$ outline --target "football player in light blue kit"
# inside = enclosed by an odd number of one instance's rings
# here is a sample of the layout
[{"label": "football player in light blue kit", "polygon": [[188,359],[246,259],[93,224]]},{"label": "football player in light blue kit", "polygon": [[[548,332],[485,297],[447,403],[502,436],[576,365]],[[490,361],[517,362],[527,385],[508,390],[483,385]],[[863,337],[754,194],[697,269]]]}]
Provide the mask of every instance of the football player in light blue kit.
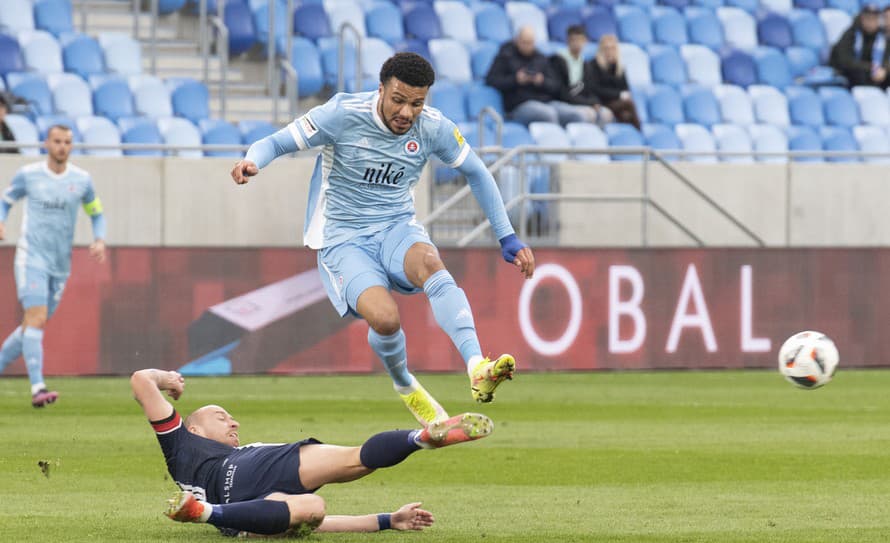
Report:
[{"label": "football player in light blue kit", "polygon": [[417,54],[399,52],[382,65],[378,91],[354,94],[338,94],[273,135],[254,143],[231,172],[236,183],[242,184],[278,156],[322,145],[312,178],[304,232],[304,243],[318,252],[318,267],[330,299],[342,317],[350,311],[369,322],[369,344],[385,365],[400,396],[421,424],[447,419],[447,413],[407,370],[406,339],[402,330],[397,306],[390,290],[408,294],[424,291],[440,327],[448,334],[466,362],[473,396],[478,402],[491,402],[496,386],[512,376],[516,365],[512,356],[505,354],[493,361],[483,357],[468,300],[445,267],[424,228],[416,221],[413,192],[427,159],[433,155],[465,175],[476,198],[491,223],[506,260],[516,265],[527,279],[534,273],[534,254],[515,236],[493,177],[450,120],[423,103],[436,76],[430,64]]},{"label": "football player in light blue kit", "polygon": [[89,173],[67,162],[72,146],[72,133],[68,127],[58,125],[50,128],[44,143],[48,156],[46,162],[27,165],[17,172],[0,202],[0,240],[5,238],[5,221],[12,205],[22,198],[27,198],[14,263],[18,297],[24,309],[24,317],[21,325],[12,332],[0,347],[0,372],[20,356],[24,356],[31,385],[32,403],[33,407],[43,407],[57,400],[58,393],[47,389],[43,376],[43,330],[46,322],[58,306],[70,271],[70,262],[77,210],[81,205],[91,218],[95,241],[89,248],[90,255],[99,262],[104,261],[106,228],[101,202],[95,194]]}]

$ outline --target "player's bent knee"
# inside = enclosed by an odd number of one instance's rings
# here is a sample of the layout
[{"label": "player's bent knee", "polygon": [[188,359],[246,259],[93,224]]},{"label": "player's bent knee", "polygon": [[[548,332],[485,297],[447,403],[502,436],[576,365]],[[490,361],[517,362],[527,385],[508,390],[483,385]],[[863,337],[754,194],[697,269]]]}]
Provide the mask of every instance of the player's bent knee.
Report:
[{"label": "player's bent knee", "polygon": [[371,328],[380,335],[387,336],[394,334],[400,330],[400,318],[397,311],[375,310],[369,315],[363,315]]},{"label": "player's bent knee", "polygon": [[318,527],[324,519],[326,513],[324,499],[319,496],[312,494],[290,495],[286,500],[290,513],[290,522],[292,527],[302,524],[306,524],[314,528]]},{"label": "player's bent knee", "polygon": [[430,250],[429,252],[425,253],[422,262],[427,277],[428,277],[439,271],[445,269],[444,264],[436,251]]}]

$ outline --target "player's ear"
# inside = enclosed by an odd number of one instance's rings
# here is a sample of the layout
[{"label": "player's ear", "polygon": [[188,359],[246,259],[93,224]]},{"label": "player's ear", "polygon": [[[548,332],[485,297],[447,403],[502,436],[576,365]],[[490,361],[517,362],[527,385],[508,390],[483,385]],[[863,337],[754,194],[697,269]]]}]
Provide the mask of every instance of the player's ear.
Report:
[{"label": "player's ear", "polygon": [[378,90],[380,94],[382,94],[384,90],[384,85],[381,81],[379,84]]}]

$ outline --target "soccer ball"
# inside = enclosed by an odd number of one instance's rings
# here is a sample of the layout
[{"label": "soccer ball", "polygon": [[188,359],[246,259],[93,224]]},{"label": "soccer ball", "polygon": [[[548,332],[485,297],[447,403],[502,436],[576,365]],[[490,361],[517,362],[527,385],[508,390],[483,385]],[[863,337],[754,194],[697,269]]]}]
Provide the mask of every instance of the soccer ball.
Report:
[{"label": "soccer ball", "polygon": [[815,331],[804,331],[793,335],[783,344],[779,352],[778,360],[779,370],[788,381],[797,386],[806,389],[812,389],[820,387],[830,382],[837,368],[839,361],[839,354],[834,342],[823,333]]}]

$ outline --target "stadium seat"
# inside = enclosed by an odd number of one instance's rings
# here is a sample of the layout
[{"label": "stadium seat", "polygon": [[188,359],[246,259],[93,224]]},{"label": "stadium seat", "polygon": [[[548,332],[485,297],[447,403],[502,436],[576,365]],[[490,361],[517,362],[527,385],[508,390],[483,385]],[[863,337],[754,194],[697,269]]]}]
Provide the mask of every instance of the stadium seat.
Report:
[{"label": "stadium seat", "polygon": [[141,44],[126,34],[109,32],[100,34],[98,40],[103,51],[106,68],[109,72],[126,76],[140,74],[142,69]]},{"label": "stadium seat", "polygon": [[723,7],[716,9],[717,16],[721,23],[723,29],[723,33],[726,45],[739,49],[746,50],[753,50],[758,44],[757,38],[756,23],[753,17],[748,13],[739,8],[731,7]]},{"label": "stadium seat", "polygon": [[[5,122],[15,137],[16,142],[26,144],[34,144],[39,142],[38,133],[36,128],[27,117],[17,114],[9,114],[4,118]],[[19,152],[23,155],[31,156],[40,154],[39,147],[20,147]]]},{"label": "stadium seat", "polygon": [[707,129],[699,125],[683,123],[676,126],[675,131],[684,151],[694,152],[712,153],[710,154],[685,156],[681,160],[693,162],[716,162],[717,160],[714,154],[716,147],[713,136]]},{"label": "stadium seat", "polygon": [[130,117],[135,115],[133,96],[125,80],[121,79],[109,79],[94,88],[92,96],[94,110],[96,115],[107,117],[114,122],[123,117]]},{"label": "stadium seat", "polygon": [[794,0],[794,7],[807,10],[816,11],[825,7],[825,0]]},{"label": "stadium seat", "polygon": [[52,93],[49,88],[44,77],[40,74],[32,72],[15,72],[7,75],[8,87],[13,94],[27,101],[32,114],[35,115],[48,115],[54,112],[52,97]]},{"label": "stadium seat", "polygon": [[852,127],[860,124],[860,120],[858,108],[854,99],[847,89],[838,87],[823,87],[818,90],[823,106],[823,112],[828,125],[847,127]]},{"label": "stadium seat", "polygon": [[510,20],[512,30],[511,35],[515,35],[520,28],[524,26],[529,26],[533,29],[537,43],[541,44],[549,41],[549,35],[547,27],[547,20],[543,11],[532,3],[511,1],[505,3],[505,10]]},{"label": "stadium seat", "polygon": [[21,72],[25,70],[18,41],[9,36],[0,33],[0,76],[4,76],[8,73],[13,72]]},{"label": "stadium seat", "polygon": [[[558,124],[543,122],[533,122],[528,125],[529,132],[537,145],[544,147],[572,147],[570,138],[563,128]],[[540,159],[545,162],[553,162],[558,163],[566,160],[568,156],[561,154],[542,154]]]},{"label": "stadium seat", "polygon": [[53,95],[54,110],[59,114],[67,115],[74,118],[93,115],[92,100],[92,93],[86,82],[76,75],[68,73],[47,75],[47,83]]},{"label": "stadium seat", "polygon": [[465,46],[458,41],[447,39],[436,39],[428,41],[428,45],[432,59],[432,63],[436,71],[437,77],[446,80],[459,83],[470,83],[473,78],[469,55]]},{"label": "stadium seat", "polygon": [[[295,35],[301,36],[311,40],[315,40],[332,35],[332,29],[330,20],[324,8],[321,4],[303,3],[294,10],[293,21],[293,30]],[[398,21],[399,27],[397,31],[390,29],[389,32],[403,34],[401,26],[401,14],[399,14]],[[375,21],[375,29],[377,24]],[[384,9],[384,16],[386,12]]]},{"label": "stadium seat", "polygon": [[[342,0],[330,1],[330,0],[323,3],[328,16],[332,35],[338,36],[341,28],[344,24],[348,24],[355,28],[360,36],[365,36],[366,32],[364,11],[359,3],[353,0]],[[427,6],[432,11],[431,7]]]},{"label": "stadium seat", "polygon": [[836,9],[842,11],[852,17],[855,17],[860,12],[860,2],[857,0],[827,0],[827,4],[824,9]]},{"label": "stadium seat", "polygon": [[662,7],[655,7],[652,12],[652,32],[655,41],[666,45],[679,46],[685,44],[689,41],[685,19],[678,11],[672,8]]},{"label": "stadium seat", "polygon": [[584,19],[580,9],[561,6],[552,10],[548,15],[548,33],[552,40],[565,42],[567,38],[567,31],[570,26],[579,24]]},{"label": "stadium seat", "polygon": [[486,125],[482,140],[478,130],[478,124],[473,121],[468,123],[460,123],[457,125],[466,142],[474,148],[487,147],[494,146],[496,137],[493,127]]},{"label": "stadium seat", "polygon": [[819,65],[819,58],[817,53],[812,49],[806,47],[796,46],[791,46],[785,50],[786,59],[791,76],[795,80],[801,80],[805,81],[807,76]]},{"label": "stadium seat", "polygon": [[238,2],[227,2],[225,5],[224,15],[223,19],[229,33],[229,55],[233,57],[241,55],[252,47],[256,41],[256,31],[251,13],[249,7],[245,4]]},{"label": "stadium seat", "polygon": [[[163,139],[157,127],[155,120],[142,117],[132,117],[118,120],[118,124],[121,134],[121,142],[125,144],[133,143],[136,144],[163,144]],[[122,152],[127,156],[163,156],[163,151],[156,149],[137,150],[129,149]]]},{"label": "stadium seat", "polygon": [[652,81],[649,58],[645,51],[635,44],[625,43],[619,43],[620,56],[625,67],[625,72],[628,83],[631,87],[645,87],[651,85]]},{"label": "stadium seat", "polygon": [[649,122],[648,115],[648,110],[646,94],[640,87],[630,89],[632,98],[640,124]]},{"label": "stadium seat", "polygon": [[759,9],[759,0],[724,0],[725,6],[740,9],[752,15],[757,13]]},{"label": "stadium seat", "polygon": [[732,85],[717,85],[713,90],[715,97],[720,105],[721,116],[725,123],[744,125],[749,125],[754,123],[754,116],[753,109],[749,95],[740,87]]},{"label": "stadium seat", "polygon": [[[202,145],[201,134],[193,123],[187,119],[178,117],[170,117],[157,120],[157,126],[165,144],[180,147],[193,147]],[[203,156],[201,150],[183,149],[185,150],[167,151],[166,156],[175,156],[191,158],[199,158]]]},{"label": "stadium seat", "polygon": [[170,78],[165,83],[170,94],[174,116],[188,119],[194,125],[201,120],[209,118],[209,91],[203,83],[190,78]]},{"label": "stadium seat", "polygon": [[836,43],[840,37],[852,23],[852,16],[846,12],[836,9],[826,8],[819,11],[818,15],[824,29],[827,43],[832,44]]},{"label": "stadium seat", "polygon": [[618,36],[620,41],[635,44],[644,47],[654,42],[652,30],[652,23],[646,11],[639,7],[628,5],[617,5],[614,9],[618,27]]},{"label": "stadium seat", "polygon": [[[820,129],[820,135],[822,139],[822,143],[824,151],[859,151],[859,146],[851,133],[849,128],[841,126],[825,126]],[[831,162],[859,162],[859,157],[854,155],[848,155],[844,156],[830,156],[826,157],[826,161]]]},{"label": "stadium seat", "polygon": [[604,35],[609,34],[613,34],[617,35],[618,31],[617,23],[611,9],[601,5],[593,7],[584,19],[584,25],[589,39],[596,43]]},{"label": "stadium seat", "polygon": [[490,107],[504,117],[504,110],[502,96],[496,89],[480,83],[476,83],[466,87],[466,108],[467,114],[470,120],[475,120],[484,108]]},{"label": "stadium seat", "polygon": [[792,84],[791,69],[785,56],[782,52],[777,49],[770,47],[758,47],[753,54],[756,65],[758,81],[761,84],[767,85],[779,88],[784,88]]},{"label": "stadium seat", "polygon": [[674,8],[680,10],[689,6],[693,2],[690,0],[661,0],[659,3],[662,5]]},{"label": "stadium seat", "polygon": [[721,61],[718,55],[706,46],[702,45],[689,44],[680,47],[680,54],[684,61],[686,66],[686,71],[690,82],[709,87],[722,83],[721,65]]},{"label": "stadium seat", "polygon": [[186,0],[159,0],[158,5],[158,13],[161,15],[167,15],[175,12],[183,8],[186,4]]},{"label": "stadium seat", "polygon": [[438,17],[437,13],[431,5],[420,2],[419,3],[407,4],[407,7],[403,7],[403,20],[405,33],[406,37],[427,41],[442,38],[441,24]]},{"label": "stadium seat", "polygon": [[686,8],[685,14],[687,21],[687,30],[690,43],[702,45],[707,47],[715,51],[719,51],[724,46],[724,38],[722,26],[714,11],[708,8],[694,7]]},{"label": "stadium seat", "polygon": [[[822,151],[822,140],[818,133],[812,128],[808,126],[791,126],[786,128],[786,134],[790,151]],[[802,157],[794,157],[792,160],[796,162],[822,162],[823,158],[819,156]]]},{"label": "stadium seat", "polygon": [[73,141],[80,141],[80,135],[77,126],[73,119],[64,115],[50,115],[46,116],[41,116],[36,118],[34,123],[38,131],[38,135],[41,141],[45,139],[50,128],[57,125],[61,126],[65,126],[71,129],[73,134]]},{"label": "stadium seat", "polygon": [[396,44],[405,39],[402,16],[401,11],[393,4],[386,2],[376,4],[365,15],[365,23],[368,36],[381,39],[392,45]]},{"label": "stadium seat", "polygon": [[[366,78],[361,83],[361,90],[355,82],[356,65],[357,61],[355,48],[352,43],[346,42],[344,52],[344,65],[343,69],[345,92],[369,91],[377,89],[378,77]],[[319,46],[326,83],[333,87],[338,84],[338,68],[339,58],[337,38],[331,37],[319,39]]]},{"label": "stadium seat", "polygon": [[794,44],[799,46],[808,48],[818,52],[820,56],[826,54],[829,43],[827,39],[825,29],[822,23],[814,12],[807,9],[795,9],[789,16]]},{"label": "stadium seat", "polygon": [[413,39],[407,39],[395,45],[394,48],[397,52],[412,52],[418,54],[429,61],[432,59],[426,42],[424,41]]},{"label": "stadium seat", "polygon": [[852,89],[852,95],[858,105],[860,116],[863,124],[870,125],[886,126],[890,125],[890,104],[886,94],[877,87],[867,86],[857,86]]},{"label": "stadium seat", "polygon": [[790,122],[795,125],[814,127],[817,128],[825,124],[825,122],[822,110],[821,100],[814,90],[808,87],[798,86],[792,86],[785,89],[788,102],[788,106]]},{"label": "stadium seat", "polygon": [[693,86],[685,89],[682,94],[683,100],[684,117],[688,122],[709,127],[721,122],[720,106],[713,94],[708,88]]},{"label": "stadium seat", "polygon": [[[787,138],[782,128],[772,125],[756,124],[748,127],[748,131],[752,142],[754,152],[786,153],[788,149]],[[787,162],[787,157],[779,156],[759,156],[754,159],[759,162],[769,162],[782,163]]]},{"label": "stadium seat", "polygon": [[445,117],[456,123],[468,121],[465,105],[465,97],[463,89],[463,85],[459,85],[448,81],[437,82],[429,91],[428,100],[428,104],[442,112]]},{"label": "stadium seat", "polygon": [[434,8],[439,18],[441,26],[443,37],[453,39],[465,44],[471,44],[477,41],[477,35],[475,29],[475,24],[468,24],[468,21],[473,21],[474,17],[473,13],[466,4],[461,1],[453,0],[437,0],[434,4]]},{"label": "stadium seat", "polygon": [[[215,120],[205,119],[200,121],[198,126],[201,134],[201,140],[203,144],[212,145],[242,145],[242,136],[238,128],[226,121],[222,120]],[[242,152],[235,150],[225,151],[219,150],[209,150],[204,152],[204,156],[221,157],[242,157]]]},{"label": "stadium seat", "polygon": [[790,122],[787,99],[781,91],[774,87],[762,85],[752,85],[748,90],[753,106],[756,121],[759,123],[781,126],[788,126]]},{"label": "stadium seat", "polygon": [[134,104],[137,114],[153,118],[173,117],[173,111],[169,92],[161,80],[153,76],[147,75],[137,75],[128,77],[128,84],[134,99]]},{"label": "stadium seat", "polygon": [[[268,48],[269,34],[269,2],[265,1],[256,8],[252,10],[253,23],[256,35],[256,43],[261,46],[261,56],[265,57]],[[287,18],[279,15],[286,12],[287,5],[285,0],[275,0],[274,29],[275,50],[277,55],[284,55],[286,51]]]},{"label": "stadium seat", "polygon": [[255,120],[241,120],[238,124],[242,144],[250,145],[259,140],[275,133],[278,129],[273,125],[267,121]]},{"label": "stadium seat", "polygon": [[[116,125],[107,118],[98,116],[80,117],[76,122],[83,143],[98,145],[119,146],[121,142],[120,133]],[[119,148],[115,149],[85,149],[83,154],[94,156],[119,157],[123,154]]]},{"label": "stadium seat", "polygon": [[294,37],[292,43],[292,64],[298,75],[298,92],[301,97],[306,96],[314,95],[320,92],[324,85],[324,76],[321,59],[318,51],[313,43],[308,39],[304,37]]},{"label": "stadium seat", "polygon": [[771,12],[778,14],[787,14],[791,12],[793,8],[793,0],[759,0],[759,8],[764,11]]},{"label": "stadium seat", "polygon": [[380,70],[384,62],[394,54],[393,48],[386,42],[378,38],[372,38],[368,37],[362,41],[361,54],[362,69],[365,77],[373,79],[375,78],[379,79]]},{"label": "stadium seat", "polygon": [[747,153],[747,156],[726,156],[722,155],[718,157],[721,162],[728,162],[739,163],[752,162],[753,158],[750,154],[752,150],[752,144],[748,132],[742,127],[738,125],[724,124],[716,124],[711,128],[716,145],[716,149],[722,152]]},{"label": "stadium seat", "polygon": [[857,126],[853,128],[853,136],[860,150],[867,153],[881,153],[888,156],[876,157],[863,157],[864,162],[882,163],[886,163],[890,162],[890,139],[888,139],[885,129],[879,126]]},{"label": "stadium seat", "polygon": [[691,7],[699,7],[714,10],[724,5],[724,0],[693,0]]},{"label": "stadium seat", "polygon": [[39,0],[34,3],[33,9],[34,23],[37,29],[44,30],[52,34],[57,37],[64,33],[73,31],[72,14],[72,8],[70,0]]},{"label": "stadium seat", "polygon": [[757,82],[757,66],[752,56],[743,51],[735,49],[725,53],[721,59],[721,65],[723,80],[726,84],[735,85],[745,87],[749,86]]},{"label": "stadium seat", "polygon": [[[683,147],[673,128],[665,125],[655,124],[645,124],[642,128],[642,132],[647,146],[659,151],[672,150],[681,150]],[[665,157],[675,161],[676,156],[673,155]]]},{"label": "stadium seat", "polygon": [[499,51],[500,45],[496,43],[487,41],[480,41],[471,46],[471,68],[473,76],[475,80],[483,80],[486,76],[494,59]]},{"label": "stadium seat", "polygon": [[102,50],[97,41],[91,37],[84,35],[78,35],[65,44],[62,51],[62,56],[65,69],[68,72],[74,73],[85,79],[94,74],[100,74],[105,72],[105,68]]},{"label": "stadium seat", "polygon": [[787,18],[777,13],[767,13],[758,20],[757,25],[757,34],[760,45],[783,49],[793,44],[792,29],[791,24]]},{"label": "stadium seat", "polygon": [[3,9],[0,9],[0,32],[16,36],[19,32],[32,30],[36,29],[33,14],[33,9],[30,0],[3,0]]},{"label": "stadium seat", "polygon": [[[566,125],[566,132],[570,139],[573,147],[589,149],[604,149],[608,148],[608,138],[601,128],[596,125],[589,123],[570,123]],[[609,154],[575,154],[575,159],[593,162],[609,162]]]},{"label": "stadium seat", "polygon": [[63,72],[61,49],[56,39],[46,31],[38,30],[20,32],[18,39],[25,66],[28,70],[46,74]]},{"label": "stadium seat", "polygon": [[[609,140],[609,148],[634,147],[640,147],[644,146],[644,142],[642,134],[632,125],[620,123],[610,123],[605,126],[604,130]],[[641,154],[612,154],[610,157],[612,161],[637,161],[641,160]]]},{"label": "stadium seat", "polygon": [[649,47],[650,64],[652,69],[652,76],[653,82],[677,86],[687,83],[686,66],[682,58],[678,52],[673,46],[663,45],[653,45]]},{"label": "stadium seat", "polygon": [[508,41],[512,39],[513,35],[509,19],[501,5],[493,3],[482,3],[476,5],[475,12],[475,27],[477,36],[479,40],[491,41],[500,44]]},{"label": "stadium seat", "polygon": [[646,100],[648,111],[648,120],[653,123],[664,124],[672,126],[685,121],[683,110],[683,104],[682,99],[679,94],[673,87],[666,85],[655,85],[646,91],[647,96]]}]

